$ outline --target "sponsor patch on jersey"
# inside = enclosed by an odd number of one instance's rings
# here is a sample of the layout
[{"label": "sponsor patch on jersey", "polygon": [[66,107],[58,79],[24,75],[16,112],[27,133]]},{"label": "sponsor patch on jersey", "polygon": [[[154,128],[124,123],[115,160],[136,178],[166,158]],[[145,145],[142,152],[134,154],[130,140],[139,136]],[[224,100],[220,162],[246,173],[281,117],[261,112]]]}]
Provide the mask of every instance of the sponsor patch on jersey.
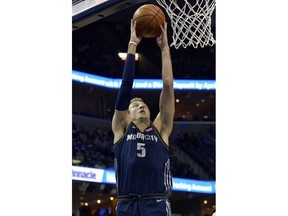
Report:
[{"label": "sponsor patch on jersey", "polygon": [[152,130],[152,127],[150,127],[144,130],[147,132],[148,132]]}]

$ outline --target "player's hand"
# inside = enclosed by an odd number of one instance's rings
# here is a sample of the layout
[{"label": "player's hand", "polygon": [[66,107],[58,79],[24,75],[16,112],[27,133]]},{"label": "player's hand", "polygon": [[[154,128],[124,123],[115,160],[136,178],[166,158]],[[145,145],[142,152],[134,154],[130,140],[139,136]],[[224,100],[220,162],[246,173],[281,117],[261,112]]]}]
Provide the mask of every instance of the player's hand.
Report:
[{"label": "player's hand", "polygon": [[165,47],[169,47],[168,43],[167,32],[167,22],[164,23],[164,28],[163,26],[159,26],[161,27],[162,32],[156,39],[157,44],[161,49]]},{"label": "player's hand", "polygon": [[137,46],[141,41],[142,37],[141,35],[137,35],[136,28],[136,24],[137,26],[136,20],[134,23],[132,19],[131,18],[130,32],[131,30],[130,35],[130,41],[132,41],[136,43],[137,43]]}]

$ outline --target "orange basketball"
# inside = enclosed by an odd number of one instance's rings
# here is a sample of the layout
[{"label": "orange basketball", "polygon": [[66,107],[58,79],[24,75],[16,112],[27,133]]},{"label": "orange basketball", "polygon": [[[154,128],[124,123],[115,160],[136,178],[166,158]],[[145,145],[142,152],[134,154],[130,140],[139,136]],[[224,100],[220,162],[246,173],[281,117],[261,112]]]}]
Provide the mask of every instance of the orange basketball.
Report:
[{"label": "orange basketball", "polygon": [[137,9],[134,14],[133,17],[133,21],[137,21],[136,28],[136,32],[146,38],[152,38],[156,37],[160,35],[162,31],[160,25],[163,27],[166,20],[164,12],[157,6],[153,4],[145,4]]}]

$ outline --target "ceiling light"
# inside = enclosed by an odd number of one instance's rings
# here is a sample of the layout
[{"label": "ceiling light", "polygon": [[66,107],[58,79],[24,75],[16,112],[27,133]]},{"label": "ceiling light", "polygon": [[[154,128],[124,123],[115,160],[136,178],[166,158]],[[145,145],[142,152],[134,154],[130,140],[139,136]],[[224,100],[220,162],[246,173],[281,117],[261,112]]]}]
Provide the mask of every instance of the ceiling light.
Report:
[{"label": "ceiling light", "polygon": [[81,160],[77,159],[72,159],[72,164],[80,164],[81,162]]}]

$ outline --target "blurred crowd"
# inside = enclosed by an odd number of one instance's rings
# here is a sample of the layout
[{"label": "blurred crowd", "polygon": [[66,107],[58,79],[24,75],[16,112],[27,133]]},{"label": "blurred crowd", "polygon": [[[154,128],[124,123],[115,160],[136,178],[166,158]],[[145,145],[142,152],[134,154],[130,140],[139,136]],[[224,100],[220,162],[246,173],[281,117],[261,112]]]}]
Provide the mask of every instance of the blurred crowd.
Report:
[{"label": "blurred crowd", "polygon": [[[213,127],[204,134],[200,132],[198,134],[190,133],[183,133],[179,131],[173,137],[170,144],[172,150],[171,165],[171,169],[172,175],[176,177],[203,180],[215,180],[215,136],[213,133]],[[83,127],[79,127],[73,122],[72,152],[73,165],[77,165],[86,167],[106,169],[110,169],[114,170],[113,160],[113,152],[112,148],[113,140],[113,136],[112,131],[107,131],[97,128],[92,132]],[[200,176],[193,168],[196,164],[208,174],[208,177]],[[190,158],[190,160],[183,161],[184,154]],[[177,150],[177,154],[172,153]]]},{"label": "blurred crowd", "polygon": [[[93,74],[101,75],[112,78],[121,78],[124,63],[118,56],[118,52],[126,52],[130,36],[130,31],[128,23],[126,25],[118,23],[106,21],[99,21],[73,32],[72,43],[72,69]],[[192,79],[215,80],[215,46],[210,47],[194,49],[192,48],[186,49],[182,48],[176,49],[171,46],[171,53],[174,75],[175,79]],[[136,78],[159,78],[159,73],[161,70],[161,56],[160,51],[156,43],[154,38],[143,38],[136,51],[140,54],[140,59],[136,64]],[[171,28],[168,27],[168,40],[172,35]],[[172,41],[171,37],[169,41]]]}]

